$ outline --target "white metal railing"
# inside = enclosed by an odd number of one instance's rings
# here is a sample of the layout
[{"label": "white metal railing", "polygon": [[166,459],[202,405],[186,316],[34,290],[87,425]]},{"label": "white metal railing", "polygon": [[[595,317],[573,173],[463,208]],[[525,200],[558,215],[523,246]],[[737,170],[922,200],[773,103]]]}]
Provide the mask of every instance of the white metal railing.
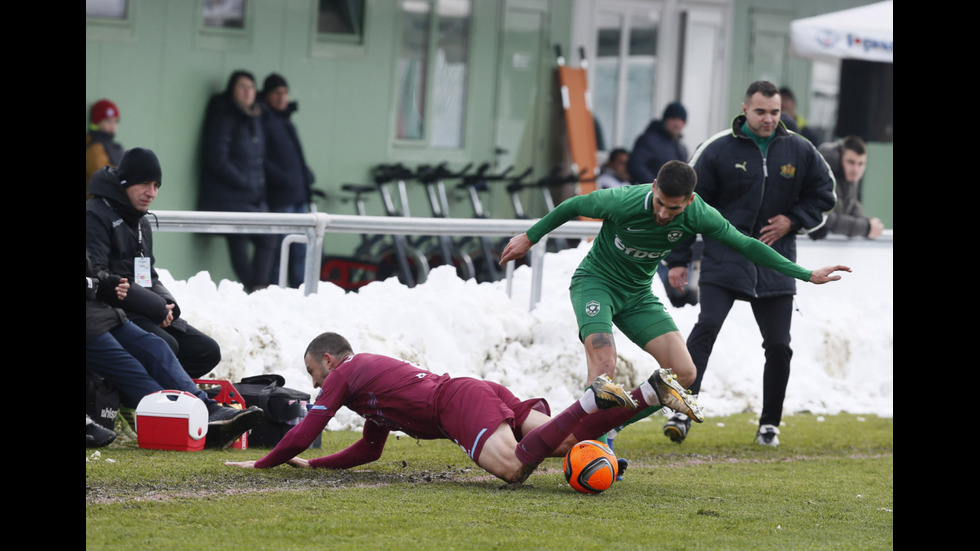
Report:
[{"label": "white metal railing", "polygon": [[[321,212],[301,213],[259,213],[204,211],[164,211],[152,211],[156,218],[156,230],[167,232],[208,233],[224,234],[233,233],[259,233],[290,234],[282,243],[279,284],[284,286],[290,243],[306,241],[307,245],[304,274],[304,295],[317,293],[323,252],[324,233],[357,233],[380,234],[480,236],[511,236],[525,232],[536,220],[502,219],[464,219],[330,214]],[[598,234],[601,221],[568,221],[553,231],[531,250],[532,283],[530,309],[534,308],[540,298],[545,241],[548,237],[591,238]],[[876,246],[893,246],[893,230],[886,230],[878,240],[852,240],[832,234],[817,243],[804,237],[799,239],[797,244],[805,246],[809,243]],[[514,262],[507,265],[507,289],[510,294]]]}]

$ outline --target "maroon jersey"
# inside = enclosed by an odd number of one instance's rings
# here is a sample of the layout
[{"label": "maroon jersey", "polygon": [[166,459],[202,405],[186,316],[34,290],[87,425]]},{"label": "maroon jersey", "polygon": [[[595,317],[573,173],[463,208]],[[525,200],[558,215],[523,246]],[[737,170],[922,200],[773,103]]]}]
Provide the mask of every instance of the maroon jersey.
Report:
[{"label": "maroon jersey", "polygon": [[347,358],[326,377],[319,395],[307,416],[283,438],[267,456],[256,462],[258,468],[272,467],[287,461],[308,448],[341,407],[346,407],[365,418],[362,439],[342,452],[309,461],[313,467],[346,468],[376,460],[380,455],[389,432],[396,429],[418,439],[446,438],[454,441],[475,461],[486,439],[503,421],[508,421],[515,432],[532,408],[549,414],[549,407],[543,399],[521,401],[500,384],[471,378],[452,378],[447,374],[437,375],[416,364],[381,355],[360,353]]}]

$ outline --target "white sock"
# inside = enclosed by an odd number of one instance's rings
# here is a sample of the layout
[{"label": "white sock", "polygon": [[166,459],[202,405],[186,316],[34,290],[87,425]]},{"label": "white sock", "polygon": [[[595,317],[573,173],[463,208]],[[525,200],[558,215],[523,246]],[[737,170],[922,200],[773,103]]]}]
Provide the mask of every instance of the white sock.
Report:
[{"label": "white sock", "polygon": [[655,390],[648,379],[642,383],[639,388],[640,388],[643,397],[649,406],[653,406],[661,404]]},{"label": "white sock", "polygon": [[594,393],[590,387],[583,395],[579,400],[580,405],[586,413],[592,413],[599,410],[596,403]]}]

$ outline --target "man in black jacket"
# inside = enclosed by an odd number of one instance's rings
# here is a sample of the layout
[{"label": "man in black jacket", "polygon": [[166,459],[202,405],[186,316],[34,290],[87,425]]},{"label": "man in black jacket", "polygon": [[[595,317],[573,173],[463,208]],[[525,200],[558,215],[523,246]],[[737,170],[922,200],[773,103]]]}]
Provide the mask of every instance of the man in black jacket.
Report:
[{"label": "man in black jacket", "polygon": [[[297,103],[290,100],[288,84],[282,76],[273,72],[265,79],[260,102],[262,123],[266,146],[264,167],[269,209],[271,212],[298,213],[309,212],[314,175],[306,163],[302,146],[295,126],[290,118],[298,108]],[[304,281],[306,247],[302,244],[293,244],[290,249],[288,275],[288,286],[299,287]],[[273,283],[278,282],[280,266],[279,248],[283,238],[279,237],[270,278]]]},{"label": "man in black jacket", "polygon": [[152,251],[152,232],[150,223],[145,216],[161,185],[162,173],[159,161],[154,152],[143,148],[135,148],[125,152],[118,168],[105,166],[92,177],[89,190],[93,197],[86,202],[86,245],[95,269],[127,278],[133,285],[126,299],[113,301],[110,305],[122,308],[137,326],[164,339],[171,347],[183,367],[192,378],[199,378],[211,371],[220,362],[221,354],[218,343],[180,317],[180,308],[172,294],[159,280]]},{"label": "man in black jacket", "polygon": [[[796,260],[796,233],[809,233],[821,226],[835,205],[835,182],[829,167],[812,143],[797,134],[788,132],[780,122],[781,100],[778,88],[769,81],[756,81],[748,87],[742,107],[743,113],[734,119],[732,127],[709,138],[698,147],[690,161],[698,176],[697,195],[716,209],[742,233],[758,239],[792,261]],[[789,378],[791,357],[790,336],[795,280],[773,270],[757,266],[718,242],[705,237],[700,274],[700,315],[686,342],[698,372],[690,391],[698,394],[715,340],[735,300],[747,300],[751,305],[762,335],[766,359],[763,378],[763,401],[756,441],[762,445],[777,446],[784,397]],[[691,241],[674,249],[668,260],[670,285],[681,290],[687,285],[687,266]],[[690,427],[690,419],[675,413],[664,426],[664,433],[677,443],[683,441]]]},{"label": "man in black jacket", "polygon": [[99,375],[119,391],[122,405],[135,409],[144,396],[162,390],[180,390],[191,393],[203,401],[208,411],[209,417],[205,446],[209,448],[227,448],[243,433],[257,426],[264,416],[263,410],[256,405],[244,410],[221,405],[200,389],[181,367],[176,357],[164,341],[138,327],[128,319],[121,309],[110,306],[109,302],[124,301],[137,286],[131,286],[127,279],[114,274],[95,271],[87,254],[86,271],[86,368]]}]

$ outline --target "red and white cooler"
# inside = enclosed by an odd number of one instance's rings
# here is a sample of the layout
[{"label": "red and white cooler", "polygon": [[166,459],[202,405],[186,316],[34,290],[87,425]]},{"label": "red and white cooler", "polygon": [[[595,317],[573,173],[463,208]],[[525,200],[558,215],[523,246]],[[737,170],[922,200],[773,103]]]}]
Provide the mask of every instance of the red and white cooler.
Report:
[{"label": "red and white cooler", "polygon": [[135,410],[137,439],[140,448],[186,451],[199,451],[204,448],[208,427],[208,411],[203,401],[189,392],[176,390],[162,390],[144,396]]}]

